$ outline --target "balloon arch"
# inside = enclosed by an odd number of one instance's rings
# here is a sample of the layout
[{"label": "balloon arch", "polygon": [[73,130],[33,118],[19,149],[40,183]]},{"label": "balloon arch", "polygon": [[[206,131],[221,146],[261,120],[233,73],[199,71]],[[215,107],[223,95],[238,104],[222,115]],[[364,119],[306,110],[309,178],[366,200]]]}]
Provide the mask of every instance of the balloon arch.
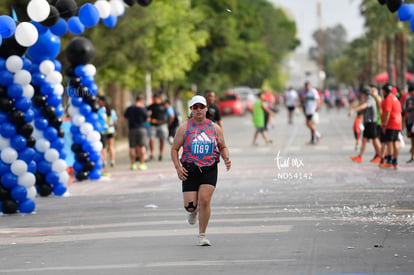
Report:
[{"label": "balloon arch", "polygon": [[[81,35],[86,28],[92,28],[102,21],[106,27],[115,28],[118,19],[125,13],[126,8],[135,4],[136,0],[98,0],[94,4],[86,3],[79,7],[74,0],[30,0],[27,6],[27,13],[31,22],[18,22],[17,18],[4,15],[0,15],[0,212],[7,214],[19,213],[30,214],[35,210],[35,195],[48,196],[52,193],[57,196],[61,196],[66,192],[68,179],[65,146],[63,138],[65,133],[62,128],[64,109],[62,105],[62,95],[66,92],[69,98],[68,112],[71,118],[72,125],[70,129],[73,139],[71,150],[76,154],[73,166],[77,180],[92,179],[100,179],[102,165],[100,154],[102,147],[100,140],[101,126],[97,112],[99,107],[96,102],[97,86],[94,81],[96,69],[90,62],[94,54],[94,47],[90,41],[82,37],[76,37],[71,40],[65,50],[65,55],[72,66],[66,71],[69,80],[64,88],[61,63],[56,59],[61,50],[61,37],[69,32],[74,35]],[[138,4],[146,7],[152,0],[137,0]]]}]

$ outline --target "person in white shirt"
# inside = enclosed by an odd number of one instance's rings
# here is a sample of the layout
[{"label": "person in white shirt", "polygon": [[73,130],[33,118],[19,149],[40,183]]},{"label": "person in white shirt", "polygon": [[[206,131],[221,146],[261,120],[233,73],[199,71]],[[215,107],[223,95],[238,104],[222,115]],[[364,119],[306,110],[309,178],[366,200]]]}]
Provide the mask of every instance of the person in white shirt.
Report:
[{"label": "person in white shirt", "polygon": [[305,82],[305,94],[304,109],[306,117],[306,124],[309,129],[310,129],[311,133],[311,137],[310,144],[315,144],[319,142],[321,137],[320,133],[317,131],[314,123],[312,119],[315,115],[319,109],[320,105],[320,97],[318,91],[314,88],[312,88],[309,82]]},{"label": "person in white shirt", "polygon": [[294,87],[289,87],[287,91],[286,90],[284,95],[285,97],[285,106],[287,107],[288,111],[288,123],[291,124],[293,123],[293,116],[295,108],[297,104],[298,99],[298,95],[297,91],[292,88]]}]

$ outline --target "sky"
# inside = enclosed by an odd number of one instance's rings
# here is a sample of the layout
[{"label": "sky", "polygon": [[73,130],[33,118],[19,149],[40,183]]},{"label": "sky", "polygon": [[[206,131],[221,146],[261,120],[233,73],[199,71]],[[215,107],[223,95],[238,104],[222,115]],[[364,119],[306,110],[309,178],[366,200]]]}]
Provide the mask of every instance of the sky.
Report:
[{"label": "sky", "polygon": [[316,46],[316,43],[312,37],[313,32],[317,30],[319,25],[317,14],[317,3],[320,2],[321,6],[321,24],[323,29],[334,26],[338,24],[342,24],[346,28],[348,41],[351,41],[363,34],[363,30],[364,21],[359,12],[359,6],[362,0],[268,0],[272,3],[278,6],[285,7],[296,22],[298,30],[298,36],[301,41],[301,45],[297,50],[300,52],[307,52],[307,49],[312,46]]}]

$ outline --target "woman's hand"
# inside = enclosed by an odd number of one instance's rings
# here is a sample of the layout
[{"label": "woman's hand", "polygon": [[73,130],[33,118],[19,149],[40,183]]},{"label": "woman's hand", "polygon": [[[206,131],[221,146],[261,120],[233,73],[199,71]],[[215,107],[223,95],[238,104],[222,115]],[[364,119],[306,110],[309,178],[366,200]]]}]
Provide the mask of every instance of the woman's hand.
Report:
[{"label": "woman's hand", "polygon": [[178,177],[181,181],[185,181],[186,180],[188,175],[188,171],[182,166],[180,165],[177,169],[176,167]]}]

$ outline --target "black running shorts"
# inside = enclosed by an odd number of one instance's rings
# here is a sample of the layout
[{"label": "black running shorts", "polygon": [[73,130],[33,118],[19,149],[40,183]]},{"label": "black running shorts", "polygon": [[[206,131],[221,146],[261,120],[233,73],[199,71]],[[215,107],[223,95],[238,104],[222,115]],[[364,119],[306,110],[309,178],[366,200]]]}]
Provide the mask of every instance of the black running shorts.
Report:
[{"label": "black running shorts", "polygon": [[203,167],[199,167],[193,164],[187,163],[183,163],[183,167],[188,171],[188,175],[186,180],[182,182],[182,191],[187,192],[198,191],[200,186],[203,184],[207,184],[209,185],[216,186],[218,174],[217,162],[211,166]]}]

